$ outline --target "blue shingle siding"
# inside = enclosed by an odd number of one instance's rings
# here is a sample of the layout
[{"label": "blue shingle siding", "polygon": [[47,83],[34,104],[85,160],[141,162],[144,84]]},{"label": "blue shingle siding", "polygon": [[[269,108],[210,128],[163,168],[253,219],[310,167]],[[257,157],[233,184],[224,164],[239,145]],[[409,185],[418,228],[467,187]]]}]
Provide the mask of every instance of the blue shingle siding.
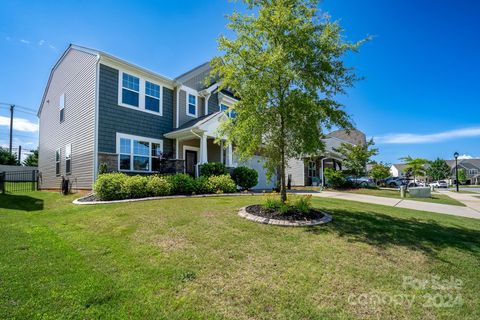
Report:
[{"label": "blue shingle siding", "polygon": [[208,104],[208,114],[210,114],[219,111],[219,105],[218,96],[218,92],[214,92],[209,99]]},{"label": "blue shingle siding", "polygon": [[162,136],[164,134],[173,130],[173,90],[163,87],[163,115],[159,116],[141,111],[134,110],[124,107],[118,105],[118,79],[119,71],[113,68],[100,64],[99,87],[98,143],[98,151],[103,152],[116,153],[116,132],[152,138],[163,139],[164,152],[173,152],[173,141]]}]

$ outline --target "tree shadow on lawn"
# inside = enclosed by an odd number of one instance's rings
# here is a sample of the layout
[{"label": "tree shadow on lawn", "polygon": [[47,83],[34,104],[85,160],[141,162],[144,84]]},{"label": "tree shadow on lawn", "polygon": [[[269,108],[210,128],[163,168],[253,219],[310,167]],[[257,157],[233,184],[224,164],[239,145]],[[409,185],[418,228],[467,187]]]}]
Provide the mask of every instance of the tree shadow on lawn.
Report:
[{"label": "tree shadow on lawn", "polygon": [[7,194],[0,194],[0,209],[7,209],[25,211],[38,211],[43,210],[44,206],[44,200],[36,198],[25,195]]},{"label": "tree shadow on lawn", "polygon": [[320,226],[308,228],[307,232],[318,234],[323,234],[327,232],[332,232],[351,241],[363,242],[377,247],[383,249],[393,246],[401,246],[416,250],[420,250],[434,257],[439,250],[450,247],[468,251],[476,254],[480,254],[480,231],[458,227],[445,226],[431,220],[427,221],[421,221],[414,218],[398,218],[379,213],[341,210],[336,210],[332,211],[333,221],[324,227]]}]

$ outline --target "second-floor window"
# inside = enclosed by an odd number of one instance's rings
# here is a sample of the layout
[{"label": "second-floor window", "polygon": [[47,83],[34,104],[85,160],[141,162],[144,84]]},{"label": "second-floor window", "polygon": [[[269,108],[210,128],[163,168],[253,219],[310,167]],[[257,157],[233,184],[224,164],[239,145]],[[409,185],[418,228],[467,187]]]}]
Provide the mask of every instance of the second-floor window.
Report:
[{"label": "second-floor window", "polygon": [[196,96],[192,94],[188,94],[188,101],[187,110],[187,114],[191,116],[197,116],[197,96]]},{"label": "second-floor window", "polygon": [[139,94],[140,82],[139,78],[123,72],[122,79],[122,103],[132,106],[139,107]]},{"label": "second-floor window", "polygon": [[62,123],[64,121],[65,117],[65,94],[62,94],[59,99],[59,103],[60,117],[60,123]]},{"label": "second-floor window", "polygon": [[236,114],[234,110],[228,111],[229,109],[229,107],[223,104],[220,104],[220,106],[219,110],[224,112],[228,115],[227,116],[231,118],[235,118],[236,116]]},{"label": "second-floor window", "polygon": [[148,81],[145,81],[145,109],[156,112],[160,112],[160,86],[155,84]]},{"label": "second-floor window", "polygon": [[473,176],[477,174],[478,172],[478,170],[476,169],[469,169],[469,175]]},{"label": "second-floor window", "polygon": [[71,172],[71,144],[69,144],[65,146],[65,168],[66,174],[70,174]]}]

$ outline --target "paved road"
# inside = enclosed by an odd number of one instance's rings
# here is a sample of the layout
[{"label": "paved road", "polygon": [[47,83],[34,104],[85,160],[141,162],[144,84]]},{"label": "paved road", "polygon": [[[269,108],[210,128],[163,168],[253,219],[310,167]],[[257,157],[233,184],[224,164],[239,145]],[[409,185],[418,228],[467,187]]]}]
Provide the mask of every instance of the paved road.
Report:
[{"label": "paved road", "polygon": [[[376,204],[394,207],[404,208],[450,215],[480,219],[480,199],[467,194],[455,194],[458,195],[464,195],[468,197],[464,197],[453,198],[464,203],[467,207],[434,203],[410,200],[406,200],[391,198],[357,194],[340,192],[322,191],[324,192],[294,192],[297,194],[311,194],[312,196],[319,197],[332,198]],[[441,193],[447,193],[450,197],[449,191],[444,191]]]}]

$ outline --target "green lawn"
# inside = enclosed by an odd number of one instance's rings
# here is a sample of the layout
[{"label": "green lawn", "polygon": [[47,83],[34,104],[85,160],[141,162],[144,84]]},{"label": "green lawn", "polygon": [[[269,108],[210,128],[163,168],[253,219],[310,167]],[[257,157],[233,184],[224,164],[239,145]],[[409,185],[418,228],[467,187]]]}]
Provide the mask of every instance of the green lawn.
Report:
[{"label": "green lawn", "polygon": [[[399,190],[380,189],[373,189],[362,188],[358,189],[338,190],[333,191],[344,192],[362,194],[376,196],[384,197],[395,198],[401,199]],[[407,197],[404,199],[411,200],[429,202],[443,204],[455,205],[460,206],[465,206],[464,204],[443,194],[434,193],[431,198],[412,198],[407,192]]]},{"label": "green lawn", "polygon": [[[313,199],[314,205],[332,212],[333,220],[330,224],[311,228],[289,228],[257,224],[240,218],[236,215],[239,207],[263,201],[261,196],[176,199],[96,206],[75,206],[70,203],[75,196],[63,197],[57,193],[34,192],[15,195],[0,195],[0,319],[120,319],[325,319],[353,318],[392,319],[480,319],[480,220],[471,219],[330,199]],[[431,280],[432,275],[446,281],[453,277],[462,281],[461,288],[453,291],[439,291],[427,286],[423,289],[402,286],[403,277],[412,277],[419,280]],[[428,295],[450,302],[449,297],[462,296],[462,306],[444,307],[428,305]],[[402,295],[414,296],[412,306],[390,304],[388,298]],[[360,294],[386,296],[381,304],[359,303]]]}]

